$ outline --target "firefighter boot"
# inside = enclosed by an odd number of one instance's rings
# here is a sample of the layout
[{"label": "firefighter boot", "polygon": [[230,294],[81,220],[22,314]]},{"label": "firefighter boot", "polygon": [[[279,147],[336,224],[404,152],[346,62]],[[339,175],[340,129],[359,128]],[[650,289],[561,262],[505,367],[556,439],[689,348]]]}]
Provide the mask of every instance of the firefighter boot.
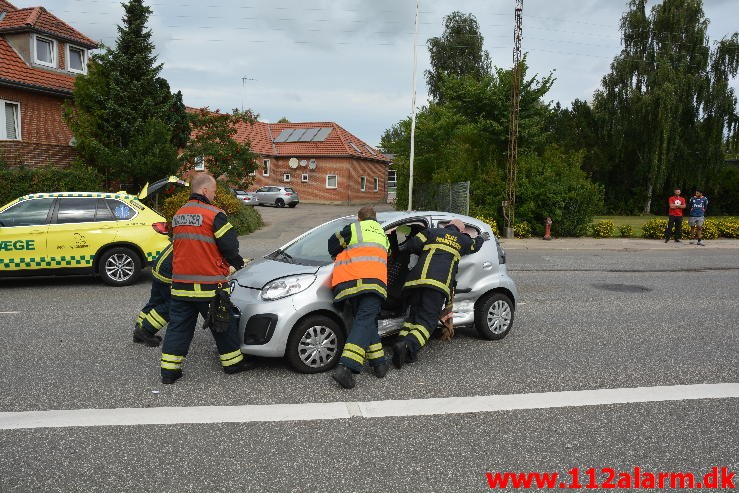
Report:
[{"label": "firefighter boot", "polygon": [[175,372],[168,372],[165,376],[164,373],[161,377],[161,382],[166,385],[173,384],[180,378],[182,377],[182,371],[177,371]]},{"label": "firefighter boot", "polygon": [[252,369],[257,365],[254,359],[247,359],[245,356],[239,363],[229,366],[223,368],[224,373],[229,374],[234,374]]},{"label": "firefighter boot", "polygon": [[374,375],[378,378],[384,378],[387,373],[388,369],[388,365],[387,363],[383,363],[383,364],[375,366],[373,368]]},{"label": "firefighter boot", "polygon": [[137,325],[133,332],[133,342],[146,345],[150,347],[158,347],[161,342],[161,337],[150,333],[141,326]]},{"label": "firefighter boot", "polygon": [[344,389],[350,389],[355,387],[355,379],[353,374],[351,370],[342,364],[338,364],[332,376],[333,379],[341,385]]}]

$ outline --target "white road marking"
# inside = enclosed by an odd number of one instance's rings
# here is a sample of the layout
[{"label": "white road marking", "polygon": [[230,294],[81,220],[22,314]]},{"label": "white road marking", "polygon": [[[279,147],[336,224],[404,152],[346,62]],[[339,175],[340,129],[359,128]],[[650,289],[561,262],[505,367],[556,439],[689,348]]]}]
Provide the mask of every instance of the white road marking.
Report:
[{"label": "white road marking", "polygon": [[398,417],[540,409],[686,400],[739,398],[739,383],[708,384],[644,387],[519,394],[399,400],[260,405],[180,407],[56,410],[0,413],[0,430],[43,428],[110,426],[167,425],[190,423],[237,423],[348,419],[353,417],[364,418]]},{"label": "white road marking", "polygon": [[0,314],[18,314],[21,312],[15,311],[2,311]]}]

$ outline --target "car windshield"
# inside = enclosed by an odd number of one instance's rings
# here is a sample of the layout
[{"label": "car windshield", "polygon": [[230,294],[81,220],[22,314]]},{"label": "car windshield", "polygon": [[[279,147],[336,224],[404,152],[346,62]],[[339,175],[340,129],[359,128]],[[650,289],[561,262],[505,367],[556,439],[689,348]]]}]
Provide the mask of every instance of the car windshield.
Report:
[{"label": "car windshield", "polygon": [[329,237],[357,219],[349,217],[345,217],[328,222],[318,227],[285,248],[272,253],[267,257],[275,260],[304,265],[308,265],[319,266],[331,264],[333,261],[328,252],[328,241]]}]

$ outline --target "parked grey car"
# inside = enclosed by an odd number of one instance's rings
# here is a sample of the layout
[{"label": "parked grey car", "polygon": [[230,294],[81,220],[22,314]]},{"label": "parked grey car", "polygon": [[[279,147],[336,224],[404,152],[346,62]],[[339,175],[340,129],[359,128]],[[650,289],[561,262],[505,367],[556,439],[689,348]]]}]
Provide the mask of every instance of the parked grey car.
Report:
[{"label": "parked grey car", "polygon": [[293,208],[298,205],[299,201],[298,193],[291,187],[277,186],[265,186],[258,189],[255,193],[258,205],[273,205],[277,207],[283,207],[287,206]]},{"label": "parked grey car", "polygon": [[[231,277],[232,299],[240,319],[241,350],[245,353],[260,356],[285,357],[298,372],[315,373],[331,369],[338,362],[352,318],[334,304],[330,285],[333,263],[327,251],[328,237],[357,219],[354,215],[330,221],[310,230],[277,250],[249,264]],[[463,257],[459,265],[453,311],[455,326],[474,326],[482,338],[492,340],[504,338],[512,328],[517,294],[515,283],[507,273],[504,251],[488,225],[471,217],[441,212],[381,212],[376,217],[390,238],[391,250],[395,249],[409,237],[427,227],[443,226],[455,218],[463,220],[470,236],[486,233],[490,236],[479,252]],[[402,256],[391,255],[388,265],[388,299],[379,318],[379,330],[382,336],[398,333],[405,314],[400,295],[403,277],[419,258],[413,254],[406,265],[396,260]]]},{"label": "parked grey car", "polygon": [[234,190],[235,196],[245,204],[252,206],[257,205],[258,201],[256,198],[256,192],[249,192],[242,190]]}]

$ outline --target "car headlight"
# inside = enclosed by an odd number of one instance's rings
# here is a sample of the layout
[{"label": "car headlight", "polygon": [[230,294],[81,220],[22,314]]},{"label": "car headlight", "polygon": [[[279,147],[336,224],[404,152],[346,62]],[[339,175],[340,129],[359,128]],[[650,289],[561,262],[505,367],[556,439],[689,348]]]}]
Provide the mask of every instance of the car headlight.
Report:
[{"label": "car headlight", "polygon": [[262,299],[268,301],[282,298],[296,294],[305,290],[312,285],[316,278],[315,275],[296,275],[274,280],[265,285],[262,291]]}]

